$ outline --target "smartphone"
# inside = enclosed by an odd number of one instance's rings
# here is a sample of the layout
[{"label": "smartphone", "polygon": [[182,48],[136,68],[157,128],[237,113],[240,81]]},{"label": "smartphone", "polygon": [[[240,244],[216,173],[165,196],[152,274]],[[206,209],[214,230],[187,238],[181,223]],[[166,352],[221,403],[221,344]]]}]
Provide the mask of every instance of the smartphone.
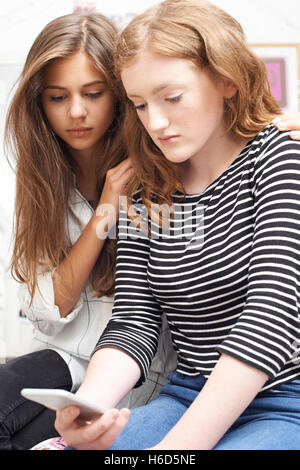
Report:
[{"label": "smartphone", "polygon": [[80,408],[80,413],[79,417],[84,420],[89,421],[98,417],[103,414],[106,410],[100,406],[92,404],[85,400],[70,392],[64,390],[58,389],[25,388],[21,390],[21,395],[26,398],[30,400],[34,401],[47,407],[53,410],[60,410],[68,406],[75,405]]}]

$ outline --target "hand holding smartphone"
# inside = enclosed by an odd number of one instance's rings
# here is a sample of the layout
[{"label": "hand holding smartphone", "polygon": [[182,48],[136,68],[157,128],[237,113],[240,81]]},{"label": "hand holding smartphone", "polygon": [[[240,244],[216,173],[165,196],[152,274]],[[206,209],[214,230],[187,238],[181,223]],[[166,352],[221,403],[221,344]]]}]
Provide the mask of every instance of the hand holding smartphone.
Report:
[{"label": "hand holding smartphone", "polygon": [[21,390],[21,395],[30,400],[34,401],[47,407],[53,410],[60,410],[68,406],[72,406],[74,405],[80,407],[80,413],[79,417],[84,420],[89,421],[98,417],[102,415],[106,410],[103,408],[87,401],[70,392],[64,390],[58,389],[49,389],[29,388],[25,388]]}]

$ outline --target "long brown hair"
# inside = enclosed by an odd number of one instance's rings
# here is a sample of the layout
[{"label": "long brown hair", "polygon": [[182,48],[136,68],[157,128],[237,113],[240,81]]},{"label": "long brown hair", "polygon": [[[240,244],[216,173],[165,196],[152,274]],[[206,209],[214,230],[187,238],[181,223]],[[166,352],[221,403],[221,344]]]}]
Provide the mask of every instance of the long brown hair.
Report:
[{"label": "long brown hair", "polygon": [[[113,72],[113,47],[116,39],[117,31],[113,23],[101,14],[82,15],[78,14],[70,14],[58,18],[50,22],[37,37],[28,54],[18,85],[7,114],[5,134],[6,148],[16,161],[16,192],[14,226],[15,237],[11,269],[13,277],[18,281],[27,283],[33,297],[36,288],[38,270],[52,271],[64,259],[71,247],[67,246],[65,223],[69,207],[70,190],[74,183],[72,168],[66,145],[53,131],[46,118],[41,102],[42,82],[45,69],[54,59],[67,57],[80,50],[85,51],[92,60],[95,67],[105,76],[108,86],[116,96],[116,112],[114,120],[102,139],[104,151],[99,169],[99,194],[102,188],[106,172],[124,158],[125,150],[119,130],[123,115],[123,110],[120,101],[120,90]],[[109,295],[113,293],[115,265],[115,241],[108,238],[93,271],[92,282],[97,295]]]},{"label": "long brown hair", "polygon": [[[224,101],[224,117],[226,128],[238,135],[250,139],[259,133],[281,111],[271,92],[264,63],[247,46],[243,31],[239,23],[227,13],[205,0],[165,0],[133,19],[123,31],[116,44],[115,57],[116,74],[119,78],[123,68],[131,64],[146,49],[162,55],[190,60],[200,68],[208,70],[217,78],[230,80],[237,88],[237,92],[233,98]],[[131,102],[127,100],[124,127],[124,136],[129,154],[133,162],[137,179],[133,181],[129,188],[129,198],[141,186],[143,202],[149,211],[152,202],[171,204],[171,195],[177,190],[184,192],[175,166],[164,158],[161,151],[156,147],[140,121]]]}]

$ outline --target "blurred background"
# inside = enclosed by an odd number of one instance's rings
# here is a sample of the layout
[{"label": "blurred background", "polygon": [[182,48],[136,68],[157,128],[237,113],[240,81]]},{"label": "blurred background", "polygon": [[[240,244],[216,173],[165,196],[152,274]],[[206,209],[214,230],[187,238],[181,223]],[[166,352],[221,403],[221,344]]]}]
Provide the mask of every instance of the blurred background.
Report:
[{"label": "blurred background", "polygon": [[[42,28],[50,21],[56,17],[73,12],[87,12],[98,11],[112,18],[120,28],[136,15],[151,6],[161,2],[153,0],[94,0],[2,0],[0,4],[0,362],[4,362],[6,358],[14,357],[28,352],[32,330],[31,325],[21,314],[17,296],[18,284],[11,278],[9,269],[11,250],[11,240],[15,187],[15,179],[13,170],[8,164],[3,151],[3,131],[7,107],[15,84],[32,43]],[[285,112],[295,112],[299,111],[300,47],[300,0],[242,0],[213,0],[212,2],[225,10],[237,19],[245,30],[248,41],[258,54],[265,60],[273,93]]]}]

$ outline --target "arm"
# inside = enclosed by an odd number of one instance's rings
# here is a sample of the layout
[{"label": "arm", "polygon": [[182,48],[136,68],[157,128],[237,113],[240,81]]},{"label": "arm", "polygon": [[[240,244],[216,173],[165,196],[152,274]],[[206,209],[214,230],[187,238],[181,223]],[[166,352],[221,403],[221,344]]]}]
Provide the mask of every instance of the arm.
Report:
[{"label": "arm", "polygon": [[77,302],[83,289],[87,282],[90,274],[103,247],[105,240],[97,237],[96,230],[97,224],[102,222],[103,216],[98,217],[96,210],[77,241],[73,246],[68,255],[56,269],[52,277],[54,293],[54,304],[58,307],[61,317],[67,317],[73,309]]},{"label": "arm", "polygon": [[[96,351],[91,358],[84,380],[77,392],[78,395],[83,397],[106,408],[114,408],[129,391],[133,388],[140,378],[141,372],[137,363],[129,356],[125,353],[119,350],[110,348],[105,348]],[[118,386],[116,386],[116,376],[118,379]]]},{"label": "arm", "polygon": [[273,122],[276,127],[281,131],[291,131],[290,136],[293,140],[300,140],[300,113],[296,113],[296,114],[287,115],[283,115],[276,118],[275,118]]},{"label": "arm", "polygon": [[140,369],[135,361],[123,352],[115,349],[108,348],[96,351],[90,361],[84,381],[78,390],[77,394],[92,402],[97,403],[102,406],[108,408],[109,411],[102,416],[91,423],[78,422],[77,418],[79,410],[77,407],[69,407],[57,412],[55,426],[59,433],[69,445],[78,449],[94,450],[95,449],[106,449],[112,444],[119,433],[125,426],[129,418],[130,414],[129,410],[125,409],[118,411],[113,408],[137,382],[141,373]]},{"label": "arm", "polygon": [[[125,185],[132,174],[132,170],[130,160],[129,158],[107,172],[105,184],[100,199],[97,210],[95,212],[79,238],[70,251],[68,255],[57,268],[53,275],[53,283],[55,303],[59,309],[61,317],[66,317],[72,310],[76,304],[84,287],[87,282],[93,268],[105,242],[106,237],[109,230],[116,222],[119,208],[119,198]],[[100,210],[106,207],[111,208],[110,214]],[[103,227],[107,224],[109,227]]]},{"label": "arm", "polygon": [[262,372],[244,363],[223,353],[209,378],[198,396],[183,416],[161,442],[152,449],[156,450],[163,449],[169,450],[194,449],[209,450],[213,449],[218,442],[236,420],[240,416],[255,397],[269,377]]},{"label": "arm", "polygon": [[117,250],[117,260],[114,305],[112,317],[96,346],[95,350],[102,348],[115,348],[123,351],[135,360],[139,366],[141,373],[139,384],[145,380],[150,366],[157,349],[161,324],[162,309],[149,287],[147,274],[149,258],[150,242],[148,235],[141,231],[136,231],[136,226],[128,217],[126,210],[121,210],[120,214]]}]

